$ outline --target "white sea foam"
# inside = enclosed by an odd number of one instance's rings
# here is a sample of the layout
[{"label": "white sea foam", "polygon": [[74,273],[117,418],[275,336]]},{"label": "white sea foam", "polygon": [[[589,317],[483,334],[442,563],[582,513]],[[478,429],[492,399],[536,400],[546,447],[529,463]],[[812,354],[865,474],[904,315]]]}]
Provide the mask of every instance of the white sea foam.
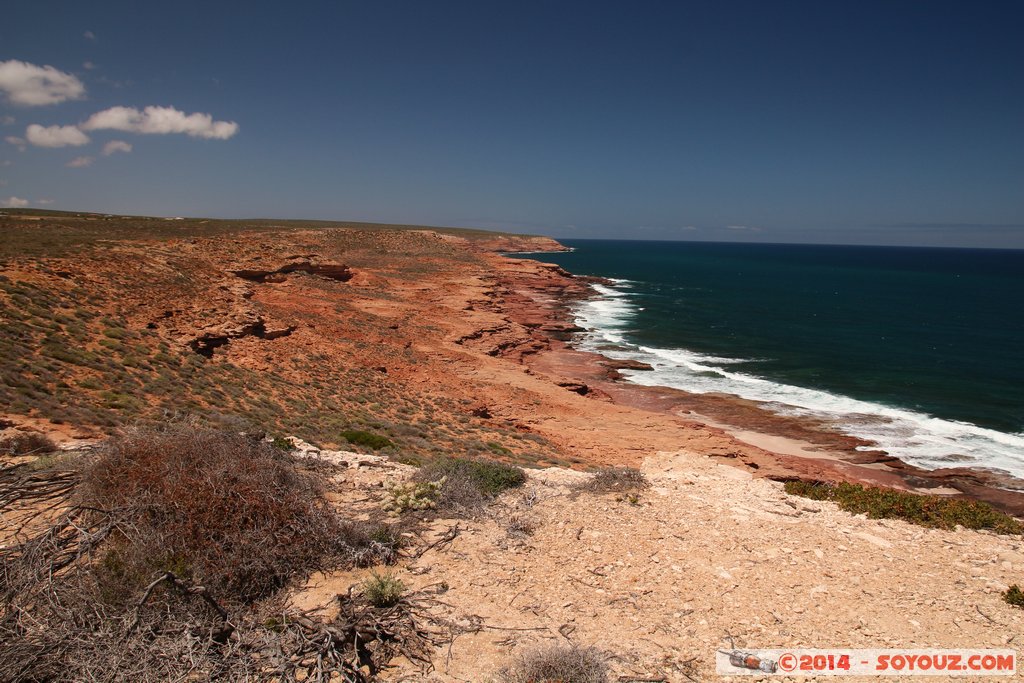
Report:
[{"label": "white sea foam", "polygon": [[728,367],[751,360],[713,356],[677,348],[667,349],[628,344],[625,334],[634,324],[638,309],[631,300],[633,294],[617,286],[592,285],[601,296],[580,303],[576,310],[578,323],[589,331],[582,337],[582,346],[617,359],[637,360],[651,365],[655,372],[623,371],[636,384],[673,387],[694,393],[724,393],[762,402],[769,409],[780,414],[811,416],[827,420],[843,432],[874,443],[877,447],[908,463],[928,469],[962,466],[999,471],[1024,479],[1024,433],[1006,433],[965,422],[943,419],[910,410],[857,399],[825,391],[784,384],[734,370]]}]

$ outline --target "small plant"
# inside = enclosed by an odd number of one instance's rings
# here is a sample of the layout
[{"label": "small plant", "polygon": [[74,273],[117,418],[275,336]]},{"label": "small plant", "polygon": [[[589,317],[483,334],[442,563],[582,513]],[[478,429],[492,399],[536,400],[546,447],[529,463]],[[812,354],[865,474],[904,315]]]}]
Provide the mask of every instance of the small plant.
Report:
[{"label": "small plant", "polygon": [[394,606],[400,601],[405,589],[403,582],[390,573],[378,573],[373,571],[370,578],[363,582],[362,587],[363,595],[370,604],[379,608],[386,608]]},{"label": "small plant", "polygon": [[282,451],[291,452],[294,447],[291,441],[285,437],[277,436],[272,439],[270,445],[273,447]]},{"label": "small plant", "polygon": [[1024,591],[1017,584],[1013,584],[1003,594],[1004,601],[1013,606],[1021,608],[1024,608]]},{"label": "small plant", "polygon": [[[637,469],[628,467],[609,467],[597,471],[589,481],[581,485],[581,489],[597,493],[605,493],[634,494],[632,498],[637,499],[636,492],[648,488],[649,483],[645,476]],[[634,500],[626,499],[635,504]]]},{"label": "small plant", "polygon": [[442,476],[441,480],[424,482],[409,482],[392,487],[389,491],[389,499],[384,505],[384,509],[393,514],[400,514],[412,510],[416,511],[436,508],[438,499],[442,488],[446,482],[446,478]]},{"label": "small plant", "polygon": [[785,492],[815,500],[834,501],[843,509],[855,514],[863,514],[872,519],[895,518],[928,527],[952,529],[959,525],[969,529],[987,529],[1003,534],[1021,534],[1024,530],[1021,522],[983,502],[942,496],[914,494],[898,490],[863,486],[859,484],[840,483],[835,485],[819,482],[790,481],[785,483]]},{"label": "small plant", "polygon": [[512,451],[500,443],[492,441],[486,443],[487,448],[492,452],[500,456],[507,456],[512,454]]},{"label": "small plant", "polygon": [[515,538],[523,538],[532,535],[535,529],[534,525],[530,520],[515,514],[510,517],[506,526],[506,531],[509,536]]},{"label": "small plant", "polygon": [[605,656],[598,649],[591,647],[567,646],[553,645],[532,650],[520,655],[512,665],[500,672],[498,680],[502,683],[608,683],[608,668]]},{"label": "small plant", "polygon": [[393,442],[387,438],[374,433],[360,430],[348,430],[341,432],[341,437],[350,443],[356,445],[364,446],[373,450],[377,450],[394,446]]}]

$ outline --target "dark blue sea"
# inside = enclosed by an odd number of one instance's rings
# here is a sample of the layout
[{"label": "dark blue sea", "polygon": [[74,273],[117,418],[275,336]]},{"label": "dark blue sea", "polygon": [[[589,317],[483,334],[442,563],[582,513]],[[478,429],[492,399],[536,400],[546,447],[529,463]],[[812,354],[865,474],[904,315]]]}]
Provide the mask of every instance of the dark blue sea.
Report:
[{"label": "dark blue sea", "polygon": [[586,240],[561,240],[574,252],[535,256],[575,273],[611,277],[615,286],[596,286],[599,296],[577,306],[578,321],[589,330],[578,343],[613,357],[648,361],[656,371],[629,373],[630,381],[700,392],[721,392],[765,402],[765,407],[778,413],[822,417],[841,431],[867,439],[894,456],[923,467],[971,466],[1024,476],[1024,251],[837,246]]}]

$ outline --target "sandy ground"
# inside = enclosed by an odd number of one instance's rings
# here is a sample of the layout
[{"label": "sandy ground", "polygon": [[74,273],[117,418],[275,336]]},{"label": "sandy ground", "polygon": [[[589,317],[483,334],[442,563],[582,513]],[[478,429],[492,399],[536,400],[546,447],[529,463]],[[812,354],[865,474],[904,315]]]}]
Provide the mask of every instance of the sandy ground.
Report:
[{"label": "sandy ground", "polygon": [[[396,573],[411,590],[447,588],[434,610],[437,617],[461,626],[466,632],[436,652],[433,672],[423,672],[399,661],[382,681],[478,682],[488,680],[518,652],[543,643],[574,643],[599,647],[609,656],[615,680],[715,680],[715,650],[733,645],[744,648],[1016,648],[1024,627],[1024,612],[1003,602],[1000,594],[1024,572],[1024,541],[980,532],[931,530],[892,520],[870,520],[841,511],[834,505],[787,496],[780,485],[689,451],[655,453],[643,460],[641,468],[651,484],[635,504],[611,494],[580,492],[574,486],[591,475],[557,468],[531,471],[527,485],[506,495],[479,519],[435,520],[421,542],[428,543],[457,524],[460,532],[452,542],[400,563]],[[365,490],[406,477],[409,470],[400,464],[347,470],[336,478],[340,503],[349,498],[366,502]],[[296,605],[330,612],[334,595],[363,580],[366,570],[315,576],[295,597]],[[513,517],[533,528],[529,535],[509,533]]]}]

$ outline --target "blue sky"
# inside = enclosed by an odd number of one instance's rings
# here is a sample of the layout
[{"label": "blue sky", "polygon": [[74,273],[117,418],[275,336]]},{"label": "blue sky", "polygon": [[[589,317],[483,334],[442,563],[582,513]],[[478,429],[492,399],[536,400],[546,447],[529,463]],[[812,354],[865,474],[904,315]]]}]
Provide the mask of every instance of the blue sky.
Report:
[{"label": "blue sky", "polygon": [[0,25],[0,202],[34,207],[159,215],[317,218],[485,227],[576,237],[1024,247],[1024,2],[853,2],[521,2],[129,3],[11,2]]}]

